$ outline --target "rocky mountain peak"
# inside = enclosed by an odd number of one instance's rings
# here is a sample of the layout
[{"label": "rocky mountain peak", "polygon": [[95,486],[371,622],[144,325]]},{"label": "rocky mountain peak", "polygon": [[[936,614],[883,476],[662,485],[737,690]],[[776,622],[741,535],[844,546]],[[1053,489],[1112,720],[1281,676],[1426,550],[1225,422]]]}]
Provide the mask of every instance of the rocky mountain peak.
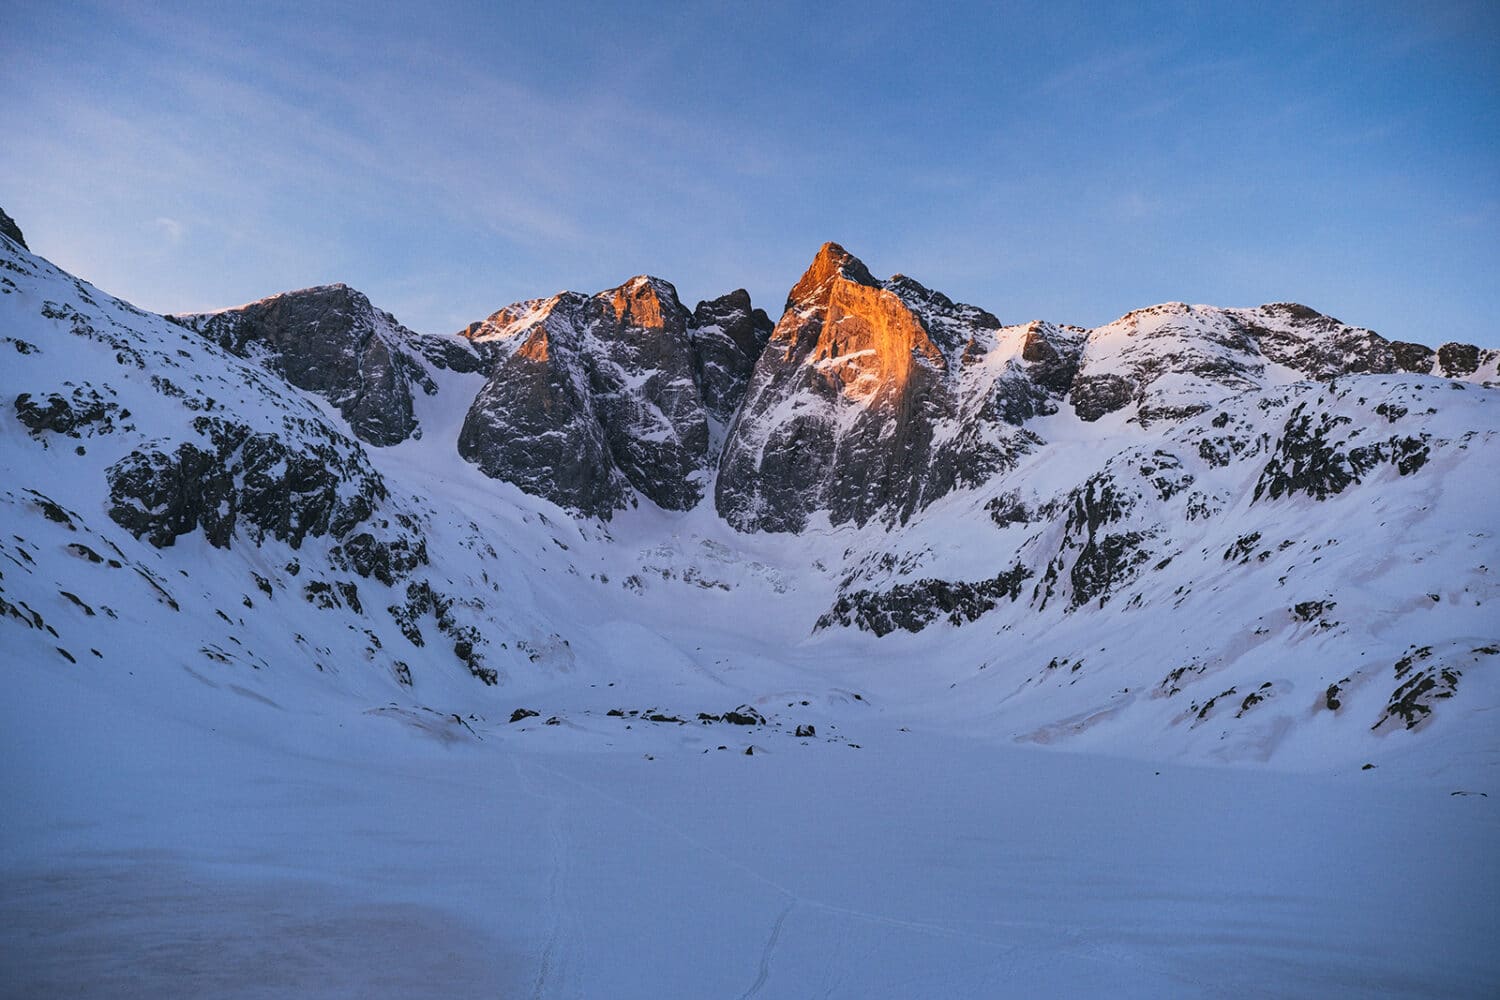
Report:
[{"label": "rocky mountain peak", "polygon": [[19,227],[16,222],[0,207],[0,234],[13,240],[23,248],[29,250]]},{"label": "rocky mountain peak", "polygon": [[737,289],[716,299],[699,301],[690,320],[690,336],[694,347],[699,383],[705,405],[712,423],[713,438],[709,449],[715,457],[720,451],[724,432],[738,410],[755,364],[768,341],[774,325],[763,310],[754,308],[747,290]]},{"label": "rocky mountain peak", "polygon": [[254,358],[298,388],[323,396],[338,409],[358,438],[373,445],[394,445],[419,433],[413,407],[414,390],[432,394],[437,390],[426,365],[462,371],[476,371],[480,361],[460,341],[417,335],[374,306],[363,293],[341,282],[280,293],[245,305],[215,313],[178,316],[176,320],[240,357]]},{"label": "rocky mountain peak", "polygon": [[790,310],[796,304],[810,303],[826,294],[826,286],[836,278],[871,287],[879,287],[880,283],[871,274],[863,262],[835,242],[827,242],[820,247],[810,266],[789,292],[786,308]]},{"label": "rocky mountain peak", "polygon": [[[511,482],[569,508],[602,518],[635,502],[633,490],[666,509],[689,509],[701,498],[709,475],[712,413],[726,421],[738,399],[733,384],[754,360],[738,360],[736,335],[754,344],[754,333],[699,325],[669,282],[643,274],[590,296],[567,291],[551,298],[517,303],[462,332],[491,357],[490,378],[470,407],[459,440],[459,452],[489,476]],[[700,306],[698,312],[733,324],[733,310]],[[708,355],[717,359],[709,371],[704,365]]]},{"label": "rocky mountain peak", "polygon": [[1135,404],[1132,420],[1148,425],[1154,421],[1187,419],[1210,408],[1227,395],[1289,381],[1308,380],[1326,382],[1348,375],[1411,372],[1480,381],[1492,376],[1500,352],[1482,351],[1472,345],[1448,344],[1434,350],[1423,345],[1390,341],[1371,330],[1350,326],[1303,304],[1280,302],[1252,308],[1227,308],[1171,302],[1132,311],[1114,322],[1090,331],[1070,397],[1078,415],[1088,422]]},{"label": "rocky mountain peak", "polygon": [[620,326],[648,330],[661,330],[670,324],[677,325],[686,321],[686,311],[679,300],[675,287],[662,279],[643,275],[634,277],[616,288],[599,293],[600,298],[606,298]]},{"label": "rocky mountain peak", "polygon": [[694,309],[694,325],[703,325],[708,322],[717,322],[719,317],[733,313],[749,313],[752,308],[750,295],[746,289],[738,288],[715,299],[700,301]]},{"label": "rocky mountain peak", "polygon": [[576,306],[585,298],[577,293],[564,291],[548,297],[524,300],[502,307],[483,320],[474,322],[459,331],[458,335],[477,345],[530,333],[550,315],[560,309],[565,311]]},{"label": "rocky mountain peak", "polygon": [[1333,323],[1340,323],[1337,319],[1327,316],[1308,306],[1299,303],[1287,302],[1280,302],[1262,305],[1260,309],[1268,314],[1283,316],[1291,320],[1302,321],[1328,320]]},{"label": "rocky mountain peak", "polygon": [[833,523],[864,523],[875,516],[902,520],[963,482],[1014,461],[1017,444],[1009,427],[1048,406],[1046,393],[1003,361],[987,366],[978,361],[994,350],[999,323],[991,313],[952,300],[901,274],[882,282],[841,245],[825,243],[789,296],[787,309],[755,367],[745,401],[721,458],[715,501],[721,514],[741,530],[801,531],[815,512],[826,511]]}]

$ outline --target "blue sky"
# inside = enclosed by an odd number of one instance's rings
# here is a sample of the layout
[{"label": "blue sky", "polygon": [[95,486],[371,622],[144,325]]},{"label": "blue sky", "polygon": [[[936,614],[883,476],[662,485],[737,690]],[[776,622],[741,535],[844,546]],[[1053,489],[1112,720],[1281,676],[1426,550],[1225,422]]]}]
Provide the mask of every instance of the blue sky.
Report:
[{"label": "blue sky", "polygon": [[839,240],[882,275],[900,271],[1014,323],[1038,317],[1093,327],[1141,305],[1176,299],[1232,306],[1291,299],[1400,339],[1500,344],[1500,4],[1480,3],[955,4],[918,12],[916,4],[425,4],[402,10],[375,4],[72,4],[23,1],[7,10],[0,48],[0,204],[18,220],[34,249],[107,290],[159,311],[215,308],[310,284],[346,280],[416,329],[447,333],[520,297],[607,287],[641,271],[671,279],[690,304],[743,284],[773,315],[821,242]]}]

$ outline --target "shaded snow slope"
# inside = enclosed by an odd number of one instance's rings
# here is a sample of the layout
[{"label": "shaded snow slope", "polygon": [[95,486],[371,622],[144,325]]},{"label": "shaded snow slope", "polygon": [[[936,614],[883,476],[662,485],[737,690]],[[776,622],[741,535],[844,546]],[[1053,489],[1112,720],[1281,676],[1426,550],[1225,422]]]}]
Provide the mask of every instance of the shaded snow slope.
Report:
[{"label": "shaded snow slope", "polygon": [[440,990],[445,996],[858,998],[1052,996],[1487,996],[1500,979],[1493,943],[1500,823],[1495,801],[1389,767],[1334,778],[1151,764],[974,742],[915,725],[902,733],[876,714],[843,727],[860,747],[636,721],[631,731],[604,717],[556,727],[491,719],[461,726],[430,712],[284,699],[275,704],[234,694],[224,673],[165,689],[139,669],[93,676],[32,664],[13,671],[0,715],[0,754],[29,766],[0,771],[7,816],[0,852],[0,979],[7,994],[127,997],[406,997]]}]

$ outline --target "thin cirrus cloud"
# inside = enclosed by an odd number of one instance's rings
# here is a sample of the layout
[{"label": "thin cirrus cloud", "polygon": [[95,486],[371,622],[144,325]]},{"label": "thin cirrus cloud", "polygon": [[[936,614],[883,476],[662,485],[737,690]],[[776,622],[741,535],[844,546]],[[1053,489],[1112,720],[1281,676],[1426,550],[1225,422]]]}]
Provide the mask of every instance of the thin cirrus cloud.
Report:
[{"label": "thin cirrus cloud", "polygon": [[263,3],[210,12],[193,5],[40,4],[15,13],[0,80],[11,99],[0,104],[0,199],[42,252],[109,290],[161,311],[212,308],[322,281],[347,280],[417,329],[452,330],[513,300],[568,288],[599,289],[643,270],[672,279],[689,302],[743,285],[773,313],[815,247],[832,238],[865,257],[877,274],[900,270],[1013,321],[1039,317],[1091,325],[1166,298],[1239,305],[1293,298],[1403,339],[1495,341],[1483,288],[1497,268],[1497,14],[1485,4],[1260,6],[1253,10],[1158,4],[949,5],[939,15],[891,5],[663,4],[632,10],[562,3],[409,7]]}]

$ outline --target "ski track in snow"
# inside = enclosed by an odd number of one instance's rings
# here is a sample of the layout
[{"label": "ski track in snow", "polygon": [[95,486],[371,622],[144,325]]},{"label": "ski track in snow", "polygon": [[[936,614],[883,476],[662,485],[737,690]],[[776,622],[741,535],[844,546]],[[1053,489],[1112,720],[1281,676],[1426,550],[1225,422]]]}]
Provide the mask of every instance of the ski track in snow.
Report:
[{"label": "ski track in snow", "polygon": [[772,960],[786,920],[798,903],[797,899],[793,898],[777,917],[761,954],[757,976],[750,988],[740,996],[739,1000],[746,1000],[759,994],[770,978]]},{"label": "ski track in snow", "polygon": [[547,900],[549,930],[539,959],[537,972],[530,994],[533,1000],[537,1000],[561,990],[562,954],[567,944],[564,930],[567,912],[564,899],[564,885],[567,873],[569,851],[564,842],[564,822],[567,803],[562,798],[540,792],[527,776],[519,758],[512,756],[511,761],[521,786],[528,795],[547,804],[550,859]]}]

